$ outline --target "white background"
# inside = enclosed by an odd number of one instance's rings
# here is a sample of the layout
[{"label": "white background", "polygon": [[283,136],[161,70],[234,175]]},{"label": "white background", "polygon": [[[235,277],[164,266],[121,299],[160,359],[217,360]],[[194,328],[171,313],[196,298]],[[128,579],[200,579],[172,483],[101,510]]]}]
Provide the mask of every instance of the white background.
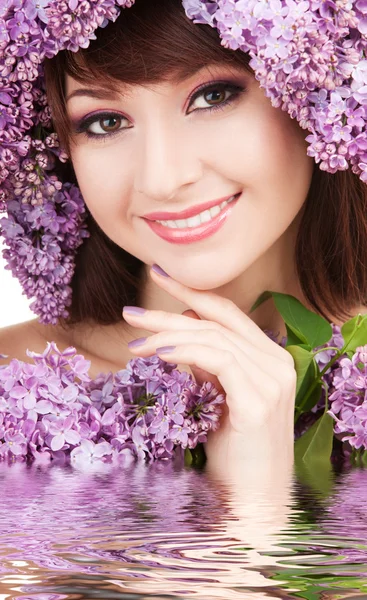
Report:
[{"label": "white background", "polygon": [[35,318],[35,315],[30,311],[29,306],[30,302],[26,297],[22,295],[21,287],[17,279],[13,278],[10,271],[4,269],[5,262],[2,257],[2,252],[3,246],[0,240],[0,318],[0,327],[2,327]]}]

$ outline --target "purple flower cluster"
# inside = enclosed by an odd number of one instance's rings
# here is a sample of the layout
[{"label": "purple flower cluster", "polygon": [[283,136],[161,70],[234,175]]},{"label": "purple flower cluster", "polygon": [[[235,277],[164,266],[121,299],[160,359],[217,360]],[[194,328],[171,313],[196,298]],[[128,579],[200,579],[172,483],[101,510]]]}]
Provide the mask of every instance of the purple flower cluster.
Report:
[{"label": "purple flower cluster", "polygon": [[[349,358],[347,354],[341,354],[329,369],[323,374],[322,379],[328,389],[328,412],[336,422],[334,432],[344,442],[348,442],[353,449],[367,449],[367,345],[357,348],[353,355]],[[330,341],[323,346],[335,349],[321,351],[323,347],[315,348],[317,352],[315,359],[321,372],[343,347],[345,343],[339,326],[332,325],[333,335]],[[310,412],[302,414],[298,420],[295,429],[295,436],[297,440],[318,418],[325,409],[325,390],[323,389],[320,399]]]},{"label": "purple flower cluster", "polygon": [[335,419],[336,423],[334,430],[335,434],[347,434],[342,437],[342,441],[348,441],[352,447],[358,450],[359,448],[367,449],[367,345],[357,348],[351,359],[345,356],[338,361],[337,368],[334,370],[332,380],[332,392],[329,398],[331,404],[329,414]]},{"label": "purple flower cluster", "polygon": [[125,369],[113,374],[102,374],[92,381],[88,374],[90,363],[70,347],[61,353],[52,341],[42,354],[27,352],[33,363],[27,363],[14,359],[8,365],[0,367],[0,459],[29,459],[44,463],[54,460],[65,462],[68,458],[74,464],[91,464],[97,461],[119,464],[136,458],[147,459],[163,459],[172,458],[177,447],[193,449],[198,443],[206,441],[208,432],[218,427],[224,395],[219,393],[209,381],[200,387],[188,373],[178,371],[175,365],[164,361],[155,355],[146,359],[131,359]]},{"label": "purple flower cluster", "polygon": [[298,120],[302,128],[307,129],[312,133],[305,139],[309,142],[308,155],[313,157],[322,169],[332,173],[350,168],[367,183],[367,37],[367,0],[183,0],[187,16],[197,23],[208,24],[218,29],[223,45],[233,50],[240,49],[248,53],[251,58],[250,64],[258,80],[275,107],[280,107]]}]

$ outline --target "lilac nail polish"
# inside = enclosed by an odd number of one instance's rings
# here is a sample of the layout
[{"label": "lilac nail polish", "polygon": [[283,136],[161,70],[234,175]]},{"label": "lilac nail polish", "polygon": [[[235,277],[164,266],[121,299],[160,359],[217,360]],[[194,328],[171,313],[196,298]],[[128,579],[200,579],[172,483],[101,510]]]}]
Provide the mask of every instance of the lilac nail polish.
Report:
[{"label": "lilac nail polish", "polygon": [[170,277],[159,265],[155,264],[153,264],[152,269],[153,271],[162,276],[166,277]]},{"label": "lilac nail polish", "polygon": [[142,345],[146,342],[147,338],[145,337],[141,338],[139,338],[131,341],[131,342],[128,343],[128,347],[130,348],[134,348]]},{"label": "lilac nail polish", "polygon": [[166,347],[161,347],[156,349],[156,354],[160,354],[173,352],[176,348],[175,346],[164,346]]},{"label": "lilac nail polish", "polygon": [[137,316],[142,315],[146,313],[146,311],[144,308],[133,306],[124,306],[122,311],[128,314]]}]

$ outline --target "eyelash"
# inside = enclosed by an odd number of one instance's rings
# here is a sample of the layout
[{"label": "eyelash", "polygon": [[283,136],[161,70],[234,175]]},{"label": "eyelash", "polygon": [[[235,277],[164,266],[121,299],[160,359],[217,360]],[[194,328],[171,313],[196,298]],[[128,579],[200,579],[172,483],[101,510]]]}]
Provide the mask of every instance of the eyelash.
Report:
[{"label": "eyelash", "polygon": [[[241,94],[245,91],[244,87],[227,82],[218,82],[205,85],[194,92],[189,101],[188,109],[195,100],[206,93],[219,90],[232,92],[229,98],[217,105],[204,108],[195,109],[193,112],[201,111],[208,112],[214,112],[218,110],[223,110],[239,98]],[[99,142],[107,141],[113,137],[130,128],[128,127],[109,133],[101,134],[95,134],[88,131],[88,127],[94,123],[99,122],[105,119],[117,117],[118,118],[125,119],[120,114],[111,112],[102,112],[104,113],[95,114],[82,120],[76,124],[74,131],[75,134],[83,134],[89,139]]]}]

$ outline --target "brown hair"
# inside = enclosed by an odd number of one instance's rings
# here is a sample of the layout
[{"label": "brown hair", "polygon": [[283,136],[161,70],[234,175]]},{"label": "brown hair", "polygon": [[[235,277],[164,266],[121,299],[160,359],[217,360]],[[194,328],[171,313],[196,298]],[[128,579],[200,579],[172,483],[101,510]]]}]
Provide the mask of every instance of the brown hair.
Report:
[{"label": "brown hair", "polygon": [[[65,149],[70,152],[70,127],[65,106],[65,73],[83,83],[103,83],[113,91],[117,91],[119,81],[129,84],[147,84],[152,82],[185,77],[210,64],[224,62],[252,71],[248,65],[249,59],[244,52],[227,50],[221,46],[217,31],[209,26],[194,24],[185,16],[181,0],[136,0],[136,4],[128,10],[124,8],[116,21],[97,31],[97,39],[92,41],[87,49],[81,49],[76,53],[65,51],[45,63],[46,88],[55,128]],[[350,170],[333,174],[322,172],[315,163],[313,177],[304,207],[295,249],[297,270],[303,292],[312,307],[327,318],[344,318],[350,316],[351,309],[367,302],[367,186]],[[109,239],[89,214],[88,227],[91,234],[77,253],[75,274],[72,281],[73,295],[69,324],[87,320],[105,325],[122,321],[122,305],[139,304],[139,295],[142,283],[143,263],[122,249]],[[76,181],[71,163],[63,166],[61,176],[68,181]]]}]

